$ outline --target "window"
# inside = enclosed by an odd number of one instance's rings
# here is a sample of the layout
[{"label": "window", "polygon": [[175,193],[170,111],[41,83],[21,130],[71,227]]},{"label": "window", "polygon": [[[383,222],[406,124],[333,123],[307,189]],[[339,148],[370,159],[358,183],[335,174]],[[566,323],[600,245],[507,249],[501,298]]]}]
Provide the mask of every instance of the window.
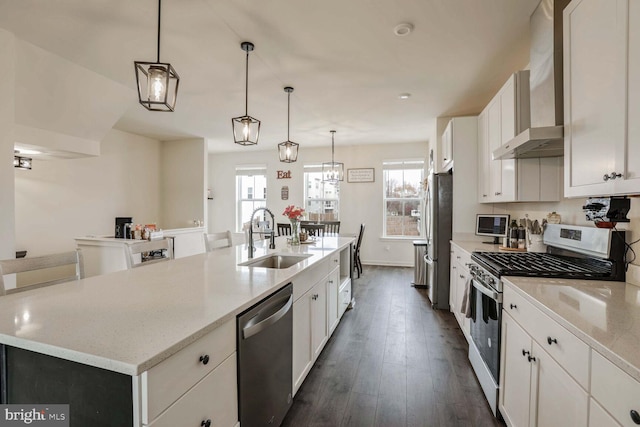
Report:
[{"label": "window", "polygon": [[383,192],[384,204],[383,227],[384,237],[414,237],[422,235],[421,220],[423,207],[422,192],[422,185],[424,173],[424,160],[408,160],[406,161],[391,161],[383,162]]},{"label": "window", "polygon": [[243,231],[244,224],[249,222],[252,214],[256,208],[266,206],[267,190],[266,166],[238,166],[236,169],[236,183],[237,181],[236,196],[237,205],[236,214],[236,231]]},{"label": "window", "polygon": [[339,184],[322,183],[322,165],[304,165],[305,205],[308,220],[313,221],[330,221],[339,220],[339,195],[340,189]]}]

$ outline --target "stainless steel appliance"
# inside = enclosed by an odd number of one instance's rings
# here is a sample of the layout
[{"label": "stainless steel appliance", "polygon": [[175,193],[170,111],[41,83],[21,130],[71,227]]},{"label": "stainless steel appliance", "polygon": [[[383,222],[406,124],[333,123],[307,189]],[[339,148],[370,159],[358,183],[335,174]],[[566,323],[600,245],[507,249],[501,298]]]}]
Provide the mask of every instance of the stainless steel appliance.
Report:
[{"label": "stainless steel appliance", "polygon": [[426,265],[425,258],[428,242],[425,240],[413,240],[414,250],[414,280],[412,283],[413,286],[420,287],[426,287]]},{"label": "stainless steel appliance", "polygon": [[574,279],[587,279],[625,281],[625,253],[626,247],[624,231],[557,224],[547,224],[543,236],[544,242],[547,246],[547,253],[518,252],[472,252],[470,270],[472,281],[471,299],[472,303],[471,335],[472,339],[469,348],[469,359],[494,414],[496,414],[499,384],[501,319],[503,282],[500,277],[508,276],[552,277]]},{"label": "stainless steel appliance", "polygon": [[288,285],[241,314],[237,316],[238,372],[238,388],[240,424],[246,426],[272,425],[277,426],[281,424],[292,403],[292,333],[293,306],[292,283]]},{"label": "stainless steel appliance", "polygon": [[426,228],[427,251],[424,257],[427,271],[426,278],[426,285],[428,289],[428,296],[434,309],[449,309],[449,290],[450,254],[450,242],[452,235],[452,211],[453,181],[451,173],[433,173],[428,176],[426,195],[425,224]]}]

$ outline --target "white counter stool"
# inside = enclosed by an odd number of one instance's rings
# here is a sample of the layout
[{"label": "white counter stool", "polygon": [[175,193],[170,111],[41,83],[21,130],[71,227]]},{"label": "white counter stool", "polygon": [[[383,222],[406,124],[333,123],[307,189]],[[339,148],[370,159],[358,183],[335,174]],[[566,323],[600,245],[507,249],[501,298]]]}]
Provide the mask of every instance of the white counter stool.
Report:
[{"label": "white counter stool", "polygon": [[[0,295],[6,295],[70,281],[84,278],[84,271],[82,254],[80,250],[78,250],[62,253],[30,258],[24,258],[4,260],[0,260]],[[70,276],[49,280],[11,289],[5,289],[3,275],[48,269],[56,267],[70,266],[75,264],[75,274]]]},{"label": "white counter stool", "polygon": [[206,253],[218,249],[222,248],[231,247],[233,243],[232,240],[232,232],[228,230],[224,232],[210,233],[204,233],[204,239]]},{"label": "white counter stool", "polygon": [[[139,267],[145,265],[149,265],[154,263],[168,261],[174,258],[172,243],[172,239],[168,238],[148,241],[142,240],[138,243],[134,243],[126,246],[126,250],[127,254],[126,259],[128,269]],[[166,251],[165,256],[149,258],[143,254],[158,251]],[[138,262],[137,255],[140,255],[140,262]]]}]

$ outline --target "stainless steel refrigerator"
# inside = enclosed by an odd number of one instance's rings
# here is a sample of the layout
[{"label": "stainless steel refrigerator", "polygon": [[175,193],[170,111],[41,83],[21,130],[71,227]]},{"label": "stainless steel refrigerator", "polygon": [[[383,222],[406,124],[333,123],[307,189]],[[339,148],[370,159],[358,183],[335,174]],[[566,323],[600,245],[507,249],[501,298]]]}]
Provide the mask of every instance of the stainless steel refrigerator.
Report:
[{"label": "stainless steel refrigerator", "polygon": [[434,309],[449,309],[450,243],[452,235],[452,204],[453,182],[451,173],[437,173],[428,175],[428,184],[426,194],[426,206],[425,210],[426,216],[426,237],[428,244],[425,259],[427,273],[426,285],[428,289],[428,296]]}]

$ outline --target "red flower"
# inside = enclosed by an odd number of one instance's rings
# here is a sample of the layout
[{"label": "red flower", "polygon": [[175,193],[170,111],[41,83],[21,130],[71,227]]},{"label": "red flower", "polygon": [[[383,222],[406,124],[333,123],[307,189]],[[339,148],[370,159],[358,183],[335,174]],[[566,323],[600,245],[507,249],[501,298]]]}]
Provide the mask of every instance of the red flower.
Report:
[{"label": "red flower", "polygon": [[303,209],[294,205],[290,205],[285,208],[285,209],[283,213],[284,216],[288,217],[288,219],[293,220],[298,220],[302,218],[304,213],[304,209]]}]

